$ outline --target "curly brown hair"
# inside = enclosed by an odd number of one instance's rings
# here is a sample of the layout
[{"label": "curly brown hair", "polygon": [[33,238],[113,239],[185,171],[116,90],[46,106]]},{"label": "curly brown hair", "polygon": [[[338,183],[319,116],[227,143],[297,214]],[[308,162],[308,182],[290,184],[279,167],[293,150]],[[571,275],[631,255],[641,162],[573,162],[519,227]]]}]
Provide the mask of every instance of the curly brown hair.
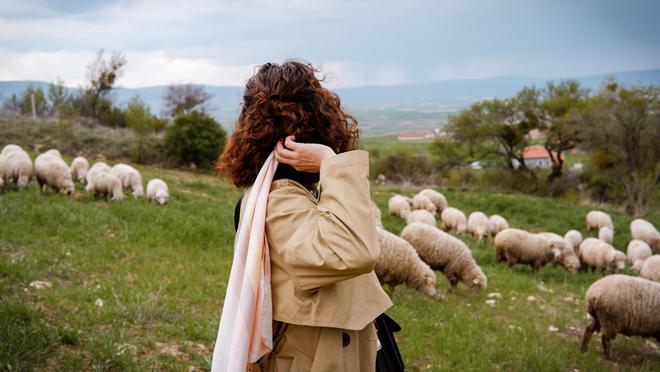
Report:
[{"label": "curly brown hair", "polygon": [[[252,185],[260,169],[278,141],[294,134],[296,142],[325,144],[338,153],[356,149],[359,136],[356,120],[342,110],[339,97],[334,93],[321,86],[321,80],[316,77],[317,70],[311,64],[288,60],[281,64],[267,63],[259,67],[257,72],[248,81],[246,85],[240,114],[234,129],[216,166],[216,170],[229,178],[232,183],[238,187],[246,187]],[[295,171],[292,167],[279,163],[275,178],[291,178],[310,188],[317,181],[320,175]]]}]

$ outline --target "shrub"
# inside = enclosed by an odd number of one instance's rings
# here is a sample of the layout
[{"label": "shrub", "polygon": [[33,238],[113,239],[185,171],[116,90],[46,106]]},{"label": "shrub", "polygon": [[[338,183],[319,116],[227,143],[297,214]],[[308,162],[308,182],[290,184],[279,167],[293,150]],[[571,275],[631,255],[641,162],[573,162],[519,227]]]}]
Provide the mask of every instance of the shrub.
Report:
[{"label": "shrub", "polygon": [[204,113],[198,111],[194,111],[189,114],[182,114],[176,117],[172,125],[166,131],[165,146],[169,155],[180,164],[193,164],[198,167],[209,168],[213,162],[223,150],[226,137],[226,133],[216,120]]}]

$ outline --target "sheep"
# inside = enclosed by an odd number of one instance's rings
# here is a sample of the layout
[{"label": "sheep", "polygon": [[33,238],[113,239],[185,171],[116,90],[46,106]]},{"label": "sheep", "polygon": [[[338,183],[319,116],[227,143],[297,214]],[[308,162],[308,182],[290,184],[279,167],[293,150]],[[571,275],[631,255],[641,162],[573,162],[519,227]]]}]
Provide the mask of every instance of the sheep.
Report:
[{"label": "sheep", "polygon": [[435,285],[437,280],[435,273],[419,256],[413,247],[405,240],[396,235],[381,228],[377,227],[378,238],[380,246],[380,255],[375,265],[374,270],[381,284],[388,284],[393,292],[395,285],[405,284],[410,288],[418,290],[428,296],[436,296],[436,290]]},{"label": "sheep", "polygon": [[429,211],[429,212],[434,214],[437,210],[437,208],[434,203],[430,199],[423,195],[419,194],[418,194],[413,197],[412,202],[412,209],[415,210],[423,209]]},{"label": "sheep", "polygon": [[111,194],[111,201],[117,201],[122,200],[125,196],[123,192],[121,180],[116,176],[110,173],[106,172],[100,172],[94,177],[93,182],[88,184],[88,189],[91,185],[91,189],[87,190],[93,192],[95,196],[100,194],[105,196],[106,200]]},{"label": "sheep", "polygon": [[51,155],[59,158],[62,159],[62,156],[60,152],[56,149],[50,149],[43,153],[45,155]]},{"label": "sheep", "polygon": [[91,192],[94,188],[93,184],[94,180],[99,174],[104,173],[111,173],[111,169],[106,163],[102,162],[97,162],[87,171],[86,178],[86,184],[87,182],[86,191]]},{"label": "sheep", "polygon": [[585,330],[581,348],[582,352],[586,352],[590,339],[594,332],[600,332],[602,339],[603,353],[608,360],[611,355],[611,342],[619,333],[629,336],[653,337],[660,342],[660,288],[660,284],[643,278],[624,275],[610,275],[596,281],[588,288],[585,297],[588,312],[592,318]]},{"label": "sheep", "polygon": [[467,221],[464,213],[458,209],[451,207],[447,207],[441,214],[441,220],[443,224],[444,230],[449,231],[454,230],[461,234],[465,233],[467,229]]},{"label": "sheep", "polygon": [[420,209],[418,210],[413,210],[408,216],[406,220],[408,224],[416,222],[426,223],[427,224],[435,227],[437,225],[435,216],[430,212],[424,209]]},{"label": "sheep", "polygon": [[571,243],[574,250],[577,255],[579,251],[579,246],[582,241],[583,241],[583,237],[581,233],[579,231],[575,230],[568,230],[564,236],[565,239]]},{"label": "sheep", "polygon": [[489,217],[487,226],[488,228],[488,233],[491,238],[493,238],[501,231],[509,227],[507,220],[500,215],[494,214]]},{"label": "sheep", "polygon": [[488,222],[489,220],[486,214],[477,211],[470,214],[467,220],[467,231],[480,241],[485,238],[488,234]]},{"label": "sheep", "polygon": [[[157,178],[149,181],[147,185],[147,201],[152,201],[153,200],[156,204],[163,205],[168,203],[169,199],[169,192],[167,184],[162,180]],[[372,208],[378,211],[378,214],[376,222],[376,226],[382,226],[382,222],[380,222],[380,211],[376,205],[372,201]]]},{"label": "sheep", "polygon": [[14,149],[5,154],[7,158],[8,165],[7,169],[9,170],[8,174],[11,181],[16,183],[19,188],[26,188],[31,180],[33,173],[33,166],[31,158],[26,152],[19,148],[18,149]]},{"label": "sheep", "polygon": [[89,164],[87,160],[83,157],[78,156],[74,159],[71,164],[70,169],[71,174],[73,178],[77,179],[80,183],[84,183],[86,179],[86,176],[89,168]]},{"label": "sheep", "polygon": [[576,273],[581,266],[580,261],[575,252],[571,242],[567,240],[567,239],[556,233],[545,232],[537,234],[548,239],[553,242],[554,246],[559,247],[561,254],[561,265],[571,273]]},{"label": "sheep", "polygon": [[561,247],[556,246],[554,241],[543,236],[518,229],[511,228],[503,230],[497,234],[494,241],[498,262],[506,261],[510,267],[517,263],[530,265],[535,273],[542,266],[549,262],[560,262],[561,256]]},{"label": "sheep", "polygon": [[7,155],[11,152],[18,150],[22,150],[22,148],[20,146],[12,144],[5,145],[2,151],[1,154],[6,156]]},{"label": "sheep", "polygon": [[660,253],[660,234],[654,226],[654,225],[647,221],[642,219],[636,219],[631,222],[630,227],[631,235],[632,239],[636,239],[644,241],[650,246],[654,253]]},{"label": "sheep", "polygon": [[144,194],[142,183],[142,179],[140,173],[134,168],[129,165],[123,164],[117,164],[112,168],[111,173],[116,176],[122,181],[122,185],[124,188],[129,187],[131,188],[133,196],[136,198],[143,196]]},{"label": "sheep", "polygon": [[611,245],[613,241],[613,230],[608,227],[602,227],[599,229],[598,236],[599,240],[603,241]]},{"label": "sheep", "polygon": [[401,237],[410,243],[415,249],[421,258],[425,262],[434,270],[441,270],[451,285],[451,289],[457,286],[459,281],[472,290],[484,289],[487,285],[487,278],[472,256],[470,249],[460,240],[437,228],[423,223],[413,223],[406,226],[401,233]]},{"label": "sheep", "polygon": [[585,266],[590,267],[593,271],[597,269],[606,272],[613,272],[616,270],[623,270],[625,267],[625,262],[626,256],[621,252],[615,249],[609,244],[594,238],[587,238],[580,244],[579,253],[579,257],[581,261]]},{"label": "sheep", "polygon": [[7,156],[3,154],[0,154],[0,190],[4,189],[5,183],[10,181],[10,177],[9,162]]},{"label": "sheep", "polygon": [[45,192],[48,186],[52,187],[57,192],[67,195],[73,195],[75,188],[71,176],[70,169],[64,161],[53,152],[46,152],[36,157],[34,166],[36,172],[36,176],[41,192]]},{"label": "sheep", "polygon": [[593,211],[588,212],[586,216],[586,221],[587,229],[592,230],[597,230],[603,227],[609,227],[614,232],[614,228],[611,217],[606,213],[601,211],[595,210],[591,210]]},{"label": "sheep", "polygon": [[640,277],[656,282],[660,282],[660,255],[653,255],[645,260],[640,271]]},{"label": "sheep", "polygon": [[410,204],[407,198],[397,194],[396,194],[390,198],[388,202],[388,210],[390,215],[398,216],[399,217],[405,219],[407,218],[411,211]]},{"label": "sheep", "polygon": [[634,239],[630,241],[627,247],[627,256],[629,261],[632,265],[632,269],[638,272],[640,271],[645,260],[653,254],[651,249],[647,243],[641,240]]},{"label": "sheep", "polygon": [[445,209],[448,207],[448,202],[444,195],[439,192],[432,189],[424,189],[417,193],[426,197],[431,200],[436,207],[437,211],[441,213]]}]

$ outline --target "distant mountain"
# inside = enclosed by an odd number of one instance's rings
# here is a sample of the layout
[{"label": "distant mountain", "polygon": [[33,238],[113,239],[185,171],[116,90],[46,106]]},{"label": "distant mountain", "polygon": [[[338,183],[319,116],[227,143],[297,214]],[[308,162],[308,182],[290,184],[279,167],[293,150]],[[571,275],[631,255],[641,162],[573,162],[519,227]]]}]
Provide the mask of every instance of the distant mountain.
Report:
[{"label": "distant mountain", "polygon": [[[398,122],[407,125],[406,129],[417,128],[416,123],[424,127],[438,127],[447,114],[480,99],[511,96],[525,86],[533,86],[542,87],[548,80],[528,77],[509,76],[486,79],[460,80],[450,80],[419,84],[409,84],[390,86],[370,86],[335,89],[343,103],[370,131],[383,123],[388,127]],[[225,127],[230,128],[238,115],[243,87],[204,85],[213,96],[210,106],[210,111]],[[594,90],[601,86],[606,79],[613,78],[623,85],[648,84],[660,84],[660,69],[632,71],[574,77],[586,87]],[[140,88],[119,88],[112,91],[111,97],[121,104],[137,96],[150,106],[153,112],[160,114],[163,110],[162,97],[166,86],[152,86]],[[48,83],[40,81],[0,81],[0,99],[5,99],[14,94],[18,94],[31,85],[39,86],[47,90]],[[424,117],[423,123],[418,120],[421,112]],[[69,92],[76,92],[77,88],[69,88]]]}]

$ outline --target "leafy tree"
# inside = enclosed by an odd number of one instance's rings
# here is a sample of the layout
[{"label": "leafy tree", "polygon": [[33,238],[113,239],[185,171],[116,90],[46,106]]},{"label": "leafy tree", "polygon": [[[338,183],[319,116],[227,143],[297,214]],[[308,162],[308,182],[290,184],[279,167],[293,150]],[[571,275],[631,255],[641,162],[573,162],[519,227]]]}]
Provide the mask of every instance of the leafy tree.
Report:
[{"label": "leafy tree", "polygon": [[205,90],[203,86],[188,84],[183,84],[181,85],[172,85],[168,86],[163,97],[164,104],[171,116],[176,116],[180,114],[189,114],[194,110],[201,111],[205,111],[207,104],[213,96]]},{"label": "leafy tree", "polygon": [[50,82],[48,89],[48,96],[49,108],[48,112],[49,116],[54,116],[59,115],[61,109],[66,103],[69,98],[69,95],[66,90],[61,80],[56,83]]},{"label": "leafy tree", "polygon": [[136,153],[134,157],[136,162],[142,162],[144,155],[144,145],[147,138],[154,133],[155,133],[160,126],[162,121],[152,115],[148,106],[136,97],[131,100],[128,105],[125,112],[125,117],[126,125],[135,133],[138,138]]},{"label": "leafy tree", "polygon": [[19,108],[19,113],[26,115],[32,115],[32,106],[34,101],[34,111],[36,115],[42,117],[47,116],[48,110],[48,104],[43,90],[39,87],[29,86],[22,94],[19,98],[12,97],[15,106]]},{"label": "leafy tree", "polygon": [[85,89],[85,102],[90,105],[89,110],[93,118],[99,118],[99,112],[100,100],[106,96],[113,88],[118,78],[120,77],[127,62],[125,57],[122,53],[118,52],[113,53],[107,61],[103,57],[103,48],[98,53],[96,59],[87,66],[87,75],[88,85]]},{"label": "leafy tree", "polygon": [[226,137],[226,133],[216,120],[203,112],[193,111],[189,114],[181,114],[176,117],[172,125],[167,128],[165,142],[166,150],[180,163],[189,164],[191,163],[199,167],[208,168],[223,150]]}]

